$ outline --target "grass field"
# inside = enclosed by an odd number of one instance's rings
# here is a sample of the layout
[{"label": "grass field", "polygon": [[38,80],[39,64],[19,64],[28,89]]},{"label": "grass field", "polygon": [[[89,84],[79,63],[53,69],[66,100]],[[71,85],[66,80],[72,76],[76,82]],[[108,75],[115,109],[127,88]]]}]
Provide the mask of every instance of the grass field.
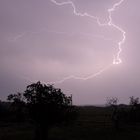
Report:
[{"label": "grass field", "polygon": [[[140,138],[140,124],[123,124],[121,123],[119,131],[116,131],[111,121],[111,111],[109,108],[86,106],[88,107],[79,107],[79,114],[76,121],[74,123],[67,125],[61,124],[63,125],[55,126],[50,130],[49,135],[49,139],[52,140],[139,140]],[[0,125],[0,140],[32,140],[33,138],[34,133],[33,128],[34,127],[29,124],[21,123],[20,124],[14,123],[5,123],[1,122]]]}]

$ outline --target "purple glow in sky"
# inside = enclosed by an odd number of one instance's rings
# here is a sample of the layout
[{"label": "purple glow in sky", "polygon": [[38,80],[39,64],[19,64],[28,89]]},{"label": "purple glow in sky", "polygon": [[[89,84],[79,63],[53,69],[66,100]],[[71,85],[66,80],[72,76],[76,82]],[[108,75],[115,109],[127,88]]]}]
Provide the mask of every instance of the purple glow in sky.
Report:
[{"label": "purple glow in sky", "polygon": [[[63,89],[66,94],[73,94],[73,99],[75,104],[100,104],[105,103],[106,98],[111,96],[120,98],[120,102],[126,103],[130,96],[139,96],[140,86],[139,87],[140,80],[139,61],[140,57],[139,52],[139,35],[140,31],[139,26],[140,19],[139,10],[139,0],[89,0],[72,0],[68,3],[69,0],[32,0],[28,1],[10,0],[1,0],[0,5],[1,12],[0,13],[0,30],[1,28],[0,37],[0,98],[5,99],[8,94],[15,93],[19,91],[23,91],[28,84],[39,80],[46,83],[56,81],[55,86]],[[116,63],[121,63],[118,65],[112,65],[114,59]]]}]

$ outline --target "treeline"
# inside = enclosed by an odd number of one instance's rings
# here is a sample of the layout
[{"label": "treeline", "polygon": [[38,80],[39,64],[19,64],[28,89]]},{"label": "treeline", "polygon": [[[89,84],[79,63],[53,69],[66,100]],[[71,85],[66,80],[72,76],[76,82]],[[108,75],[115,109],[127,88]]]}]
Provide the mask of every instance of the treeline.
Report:
[{"label": "treeline", "polygon": [[111,98],[107,98],[107,107],[111,108],[112,112],[111,117],[110,117],[112,121],[114,126],[116,129],[117,131],[121,126],[123,124],[138,123],[140,122],[140,105],[139,98],[137,97],[132,96],[129,98],[130,100],[128,105],[124,104],[118,104],[118,98],[115,97]]},{"label": "treeline", "polygon": [[[6,122],[14,122],[18,123],[23,122],[31,123],[34,127],[35,128],[34,139],[37,140],[44,140],[48,138],[48,132],[50,128],[54,125],[62,123],[65,124],[70,124],[74,122],[74,121],[78,116],[78,107],[72,105],[72,96],[66,96],[61,90],[61,89],[56,88],[52,85],[47,85],[40,83],[42,82],[38,82],[27,86],[25,91],[23,93],[11,94],[7,97],[7,101],[6,102],[0,101],[0,124]],[[140,122],[140,105],[139,98],[136,98],[132,96],[130,100],[128,105],[122,104],[118,104],[118,99],[113,97],[114,98],[107,98],[107,104],[106,108],[110,108],[111,110],[110,121],[111,119],[112,123],[116,130],[119,130],[122,124],[135,123]]]}]

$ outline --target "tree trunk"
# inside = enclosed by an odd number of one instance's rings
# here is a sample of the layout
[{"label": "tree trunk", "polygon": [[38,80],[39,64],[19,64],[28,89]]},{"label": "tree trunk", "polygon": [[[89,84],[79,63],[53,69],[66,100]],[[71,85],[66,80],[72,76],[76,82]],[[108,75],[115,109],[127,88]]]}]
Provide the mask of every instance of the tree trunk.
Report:
[{"label": "tree trunk", "polygon": [[41,140],[48,140],[48,130],[49,130],[46,126],[42,126],[41,129]]},{"label": "tree trunk", "polygon": [[42,125],[38,125],[37,127],[36,125],[35,134],[35,140],[48,140],[48,132],[49,128],[46,126]]}]

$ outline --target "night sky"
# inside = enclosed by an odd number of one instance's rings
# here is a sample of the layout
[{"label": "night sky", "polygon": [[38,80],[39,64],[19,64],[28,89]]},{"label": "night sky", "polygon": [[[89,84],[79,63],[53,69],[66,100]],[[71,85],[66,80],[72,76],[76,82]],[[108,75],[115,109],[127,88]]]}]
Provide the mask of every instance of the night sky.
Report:
[{"label": "night sky", "polygon": [[[123,36],[122,32],[121,32],[112,26],[99,26],[96,19],[85,16],[79,16],[75,15],[71,4],[57,5],[50,0],[0,0],[0,99],[5,100],[8,94],[24,91],[27,85],[40,80],[44,83],[50,83],[54,82],[54,86],[60,88],[68,95],[73,94],[73,98],[74,104],[86,105],[91,104],[104,104],[107,97],[118,97],[121,103],[128,103],[130,95],[138,97],[140,93],[140,44],[140,7],[139,9],[140,1],[138,0],[124,0],[120,5],[115,8],[111,15],[113,24],[125,31],[125,41],[122,45],[122,51],[119,56],[123,63],[116,65],[112,65],[114,57],[118,52],[118,42],[122,40]],[[81,14],[88,13],[88,14],[98,18],[101,24],[108,23],[109,21],[109,14],[108,9],[112,8],[114,4],[119,2],[119,0],[70,0],[75,5],[76,12]],[[69,0],[55,0],[58,3],[68,2]]]}]

